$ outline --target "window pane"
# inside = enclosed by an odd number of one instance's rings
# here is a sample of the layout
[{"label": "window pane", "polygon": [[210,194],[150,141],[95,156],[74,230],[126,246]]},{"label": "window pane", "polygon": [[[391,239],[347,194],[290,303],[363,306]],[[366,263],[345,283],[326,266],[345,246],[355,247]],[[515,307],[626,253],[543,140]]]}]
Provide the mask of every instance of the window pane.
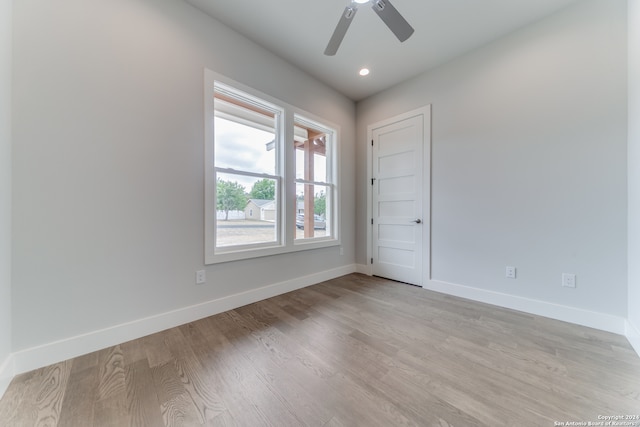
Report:
[{"label": "window pane", "polygon": [[278,212],[277,195],[278,187],[276,179],[263,179],[235,174],[217,173],[217,184],[216,247],[224,247],[277,242],[277,221],[279,217]]},{"label": "window pane", "polygon": [[327,182],[326,171],[326,166],[327,160],[325,155],[323,154],[314,153],[314,176],[313,181],[320,182]]},{"label": "window pane", "polygon": [[216,114],[214,125],[215,135],[214,133],[215,166],[219,168],[232,168],[238,170],[275,175],[276,164],[275,133],[273,129],[258,125],[250,121],[240,122],[236,120],[230,120],[227,114],[224,118]]},{"label": "window pane", "polygon": [[295,139],[294,143],[296,154],[296,179],[301,180],[321,182],[327,182],[327,140],[331,136],[308,127],[303,127],[303,125],[296,123]]},{"label": "window pane", "polygon": [[296,183],[296,239],[321,237],[330,236],[330,214],[331,210],[328,202],[331,198],[329,192],[331,187],[323,185],[313,185]]}]

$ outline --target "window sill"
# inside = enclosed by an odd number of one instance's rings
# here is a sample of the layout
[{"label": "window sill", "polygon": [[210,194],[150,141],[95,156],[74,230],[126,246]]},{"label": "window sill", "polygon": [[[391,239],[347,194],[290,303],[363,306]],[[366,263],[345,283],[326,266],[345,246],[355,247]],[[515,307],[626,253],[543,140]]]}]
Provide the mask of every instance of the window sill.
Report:
[{"label": "window sill", "polygon": [[269,256],[279,255],[307,250],[319,249],[328,247],[339,246],[341,243],[339,239],[331,238],[316,238],[312,239],[300,239],[296,241],[290,246],[279,246],[265,247],[237,250],[231,250],[212,254],[208,254],[205,260],[206,265],[245,260]]}]

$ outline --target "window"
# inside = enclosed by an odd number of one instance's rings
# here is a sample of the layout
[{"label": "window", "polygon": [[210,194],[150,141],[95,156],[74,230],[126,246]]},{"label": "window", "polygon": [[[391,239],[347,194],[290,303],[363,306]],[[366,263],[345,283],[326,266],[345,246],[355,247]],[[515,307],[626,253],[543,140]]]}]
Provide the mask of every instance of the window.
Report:
[{"label": "window", "polygon": [[309,120],[296,115],[294,125],[294,138],[293,143],[295,151],[296,193],[296,240],[316,238],[331,237],[333,213],[331,209],[333,205],[332,164],[326,160],[332,157],[331,153],[333,137],[333,131]]},{"label": "window", "polygon": [[220,83],[216,83],[214,91],[214,168],[216,188],[215,248],[219,252],[252,248],[260,246],[279,244],[280,240],[279,229],[280,229],[278,197],[281,193],[281,173],[277,159],[281,146],[277,142],[280,136],[279,124],[282,111],[276,107],[242,92],[232,89]]},{"label": "window", "polygon": [[205,262],[209,264],[339,244],[337,198],[336,155],[337,131],[330,125],[278,100],[253,90],[207,70],[205,77]]}]

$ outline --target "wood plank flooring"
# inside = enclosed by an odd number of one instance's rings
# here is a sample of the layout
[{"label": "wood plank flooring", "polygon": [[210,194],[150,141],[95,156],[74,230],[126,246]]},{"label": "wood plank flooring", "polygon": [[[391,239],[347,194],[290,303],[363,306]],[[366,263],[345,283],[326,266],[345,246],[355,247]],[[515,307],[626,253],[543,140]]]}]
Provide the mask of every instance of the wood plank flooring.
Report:
[{"label": "wood plank flooring", "polygon": [[[17,376],[0,402],[0,426],[82,426],[278,426],[557,426],[569,422],[599,422],[601,416],[640,415],[640,359],[622,336],[448,296],[381,279],[352,274]],[[640,426],[640,420],[628,421],[630,425]]]}]

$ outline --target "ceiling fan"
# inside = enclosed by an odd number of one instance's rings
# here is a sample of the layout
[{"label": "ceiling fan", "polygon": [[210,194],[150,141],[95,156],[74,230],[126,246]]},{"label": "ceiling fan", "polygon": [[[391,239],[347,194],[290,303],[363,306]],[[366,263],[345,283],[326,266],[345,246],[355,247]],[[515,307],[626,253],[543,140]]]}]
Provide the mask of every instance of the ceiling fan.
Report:
[{"label": "ceiling fan", "polygon": [[350,4],[345,9],[324,52],[325,55],[331,56],[335,55],[355,15],[357,11],[358,4],[371,3],[372,8],[401,42],[405,41],[413,34],[414,30],[411,26],[390,2],[389,0],[350,0]]}]

